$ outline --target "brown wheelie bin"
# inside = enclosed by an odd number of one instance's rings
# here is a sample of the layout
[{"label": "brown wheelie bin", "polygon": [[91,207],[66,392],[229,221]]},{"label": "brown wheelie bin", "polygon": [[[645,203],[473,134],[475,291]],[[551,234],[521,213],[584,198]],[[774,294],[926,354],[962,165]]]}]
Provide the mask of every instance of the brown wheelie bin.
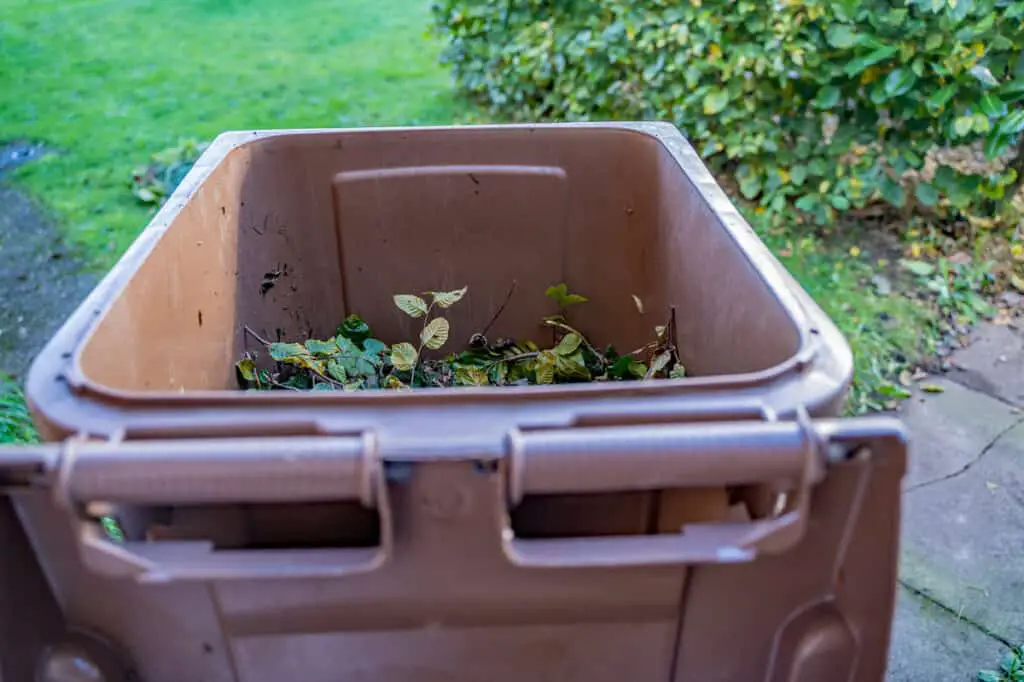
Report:
[{"label": "brown wheelie bin", "polygon": [[[141,680],[148,682],[410,682],[835,681],[882,682],[893,607],[904,435],[897,421],[838,418],[851,375],[851,353],[836,329],[767,252],[676,129],[662,124],[609,124],[245,132],[221,135],[111,273],[47,346],[30,373],[26,392],[46,443],[0,454],[0,484],[11,500],[0,508],[4,560],[0,564],[0,658],[4,681]],[[249,342],[244,326],[273,338],[327,337],[348,313],[359,313],[389,343],[415,333],[390,300],[393,293],[469,286],[467,298],[450,312],[455,339],[486,325],[514,280],[520,288],[492,330],[495,336],[529,337],[548,308],[543,288],[562,281],[591,298],[569,315],[590,337],[622,347],[643,346],[653,325],[634,305],[633,294],[651,311],[677,310],[674,332],[690,376],[684,379],[528,387],[346,392],[240,392],[232,365]]]}]

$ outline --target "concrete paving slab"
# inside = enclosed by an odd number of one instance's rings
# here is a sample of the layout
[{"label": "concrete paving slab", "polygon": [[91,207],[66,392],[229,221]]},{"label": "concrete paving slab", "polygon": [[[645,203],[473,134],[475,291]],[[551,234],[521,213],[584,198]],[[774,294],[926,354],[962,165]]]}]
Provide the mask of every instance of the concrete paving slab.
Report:
[{"label": "concrete paving slab", "polygon": [[952,475],[964,468],[992,441],[1024,416],[1020,411],[996,399],[940,378],[934,378],[923,382],[942,387],[943,393],[919,393],[906,402],[900,416],[910,431],[911,439],[909,468],[903,483],[905,490]]},{"label": "concrete paving slab", "polygon": [[1010,641],[1024,641],[1024,572],[1021,561],[1024,544],[1024,421],[999,438],[985,454],[961,474],[916,488],[905,495],[902,537],[901,577],[909,584]]},{"label": "concrete paving slab", "polygon": [[1003,645],[968,623],[901,587],[899,592],[886,678],[887,682],[968,682],[975,679],[978,670],[996,667],[1005,649]]},{"label": "concrete paving slab", "polygon": [[949,377],[969,387],[997,396],[1008,402],[1024,406],[1024,331],[1009,326],[984,323],[978,327],[973,337],[973,343],[965,349],[956,353],[952,361],[954,368]]}]

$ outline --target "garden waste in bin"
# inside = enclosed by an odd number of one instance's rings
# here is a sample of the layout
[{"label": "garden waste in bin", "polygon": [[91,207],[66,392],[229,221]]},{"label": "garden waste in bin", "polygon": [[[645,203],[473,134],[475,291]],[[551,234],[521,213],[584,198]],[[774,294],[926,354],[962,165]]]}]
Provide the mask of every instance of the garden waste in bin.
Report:
[{"label": "garden waste in bin", "polygon": [[[591,124],[228,133],[218,138],[115,268],[40,354],[28,378],[27,395],[47,444],[2,451],[0,481],[7,494],[0,618],[4,680],[67,679],[68,666],[149,682],[348,682],[721,680],[882,682],[893,607],[904,437],[898,422],[883,418],[838,419],[851,374],[851,354],[836,329],[759,242],[677,130],[660,123]],[[389,343],[416,335],[391,300],[396,292],[469,287],[469,296],[449,314],[455,339],[487,324],[514,280],[525,293],[562,281],[591,299],[568,314],[592,338],[627,349],[646,343],[652,322],[635,307],[634,294],[649,311],[676,310],[674,335],[690,377],[652,381],[400,391],[244,392],[236,390],[235,362],[250,341],[245,326],[278,340],[329,336],[346,315],[356,311]],[[491,332],[494,336],[527,337],[550,310],[542,295],[514,296]]]}]

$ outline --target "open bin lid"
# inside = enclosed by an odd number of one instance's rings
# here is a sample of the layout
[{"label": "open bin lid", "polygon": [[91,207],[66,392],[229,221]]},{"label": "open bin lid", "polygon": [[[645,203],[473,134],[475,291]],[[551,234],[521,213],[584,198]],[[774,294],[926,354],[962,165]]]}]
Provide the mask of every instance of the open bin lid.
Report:
[{"label": "open bin lid", "polygon": [[[62,443],[0,448],[0,493],[47,490],[68,514],[85,564],[98,573],[150,582],[268,578],[325,578],[385,570],[395,563],[459,559],[424,555],[406,542],[396,542],[389,490],[393,486],[414,484],[427,512],[445,515],[471,497],[488,509],[492,523],[475,526],[482,547],[493,547],[503,561],[520,568],[679,565],[749,562],[761,554],[785,552],[804,536],[813,488],[827,476],[829,468],[857,458],[874,458],[889,466],[905,466],[906,436],[900,421],[886,417],[812,420],[801,411],[795,420],[708,421],[508,431],[500,448],[467,444],[459,450],[378,439],[376,433],[268,438],[217,438],[107,442],[68,439]],[[379,514],[379,541],[375,547],[317,549],[216,549],[212,542],[112,542],[85,510],[88,503],[164,505],[278,503],[324,500],[356,501]],[[739,522],[691,523],[670,534],[538,539],[516,537],[506,513],[528,495],[596,493],[760,484],[785,492],[788,499],[769,517]]]}]

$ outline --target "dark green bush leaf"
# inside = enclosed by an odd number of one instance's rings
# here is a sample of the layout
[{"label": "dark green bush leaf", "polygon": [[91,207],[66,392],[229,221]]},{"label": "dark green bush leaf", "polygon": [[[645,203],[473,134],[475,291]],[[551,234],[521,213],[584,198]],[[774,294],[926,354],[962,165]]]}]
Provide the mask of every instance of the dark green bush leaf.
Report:
[{"label": "dark green bush leaf", "polygon": [[915,189],[915,195],[918,201],[923,205],[931,207],[937,205],[939,198],[939,194],[935,187],[928,183],[923,181],[918,183]]}]

